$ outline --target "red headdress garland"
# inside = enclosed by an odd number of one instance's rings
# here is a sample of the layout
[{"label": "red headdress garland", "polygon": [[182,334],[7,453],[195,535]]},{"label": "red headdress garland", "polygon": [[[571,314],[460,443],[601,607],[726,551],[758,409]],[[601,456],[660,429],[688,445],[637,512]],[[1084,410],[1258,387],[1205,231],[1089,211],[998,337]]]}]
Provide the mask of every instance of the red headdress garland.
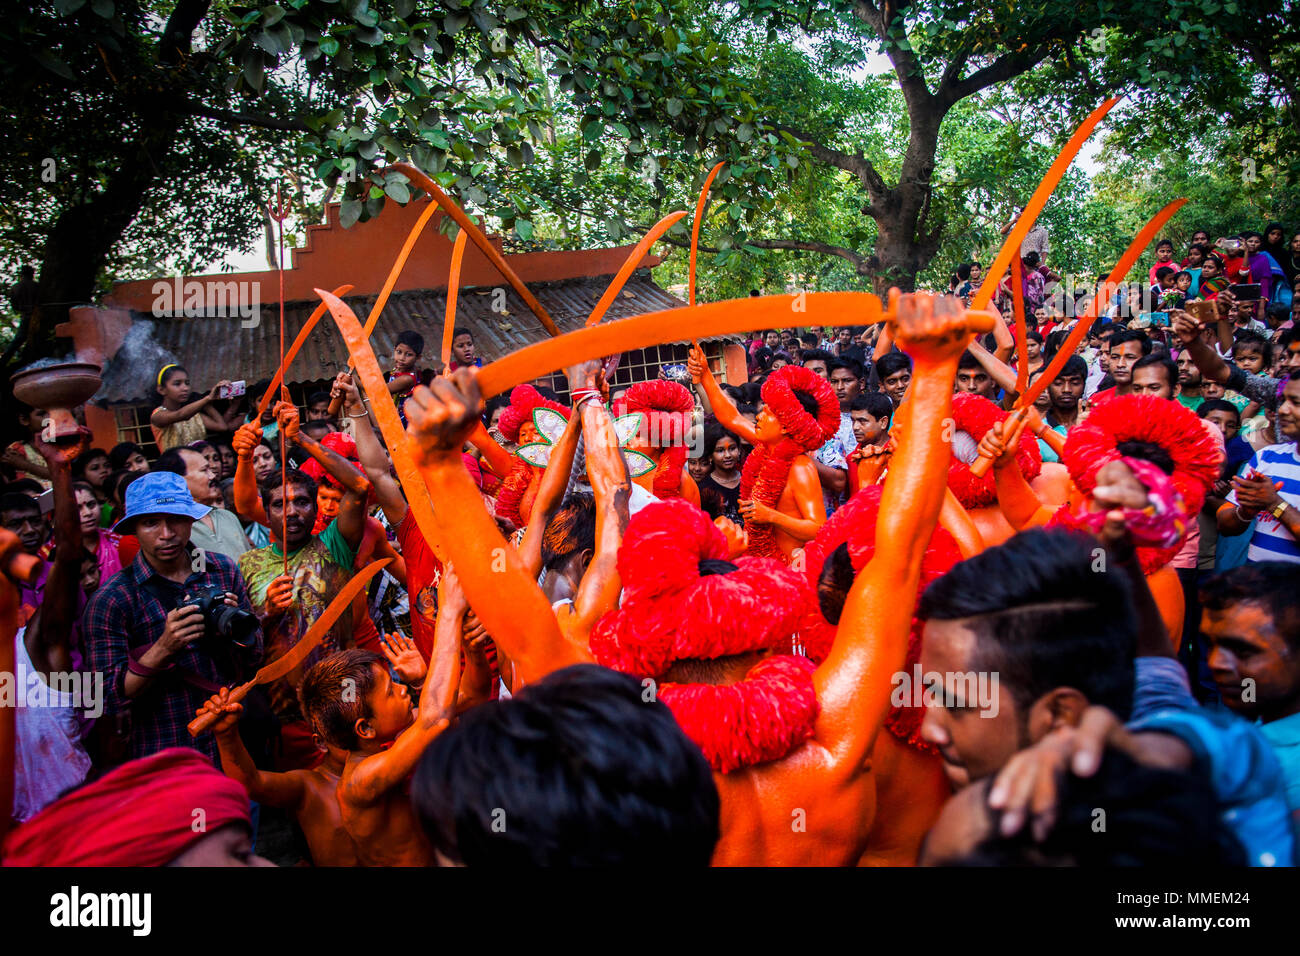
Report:
[{"label": "red headdress garland", "polygon": [[[359,462],[355,441],[343,432],[329,432],[320,441],[321,445],[347,459],[352,466],[360,473],[365,473]],[[319,484],[325,484],[331,488],[341,490],[343,486],[315,458],[305,461],[300,470]],[[319,512],[312,534],[318,534],[325,530],[329,523]],[[374,505],[376,498],[373,488],[368,497],[367,510]]]},{"label": "red headdress garland", "polygon": [[[958,393],[953,396],[952,415],[956,429],[969,435],[977,445],[995,423],[1005,421],[1009,414],[984,397],[970,393]],[[991,468],[983,477],[974,477],[968,464],[953,454],[948,473],[948,485],[961,505],[968,510],[992,506],[997,502],[995,476]],[[1017,461],[1026,480],[1034,480],[1042,470],[1042,460],[1037,441],[1032,436],[1019,442]]]},{"label": "red headdress garland", "polygon": [[[806,655],[819,665],[829,655],[837,630],[822,614],[817,595],[818,582],[827,559],[841,544],[848,543],[851,564],[855,574],[860,573],[875,553],[876,529],[883,490],[882,486],[868,486],[863,488],[831,516],[804,550],[806,584],[809,589],[805,615],[799,633]],[[946,530],[936,525],[923,556],[920,580],[916,595],[917,604],[926,587],[953,567],[962,558],[956,542]],[[924,715],[922,707],[892,707],[885,724],[895,736],[920,750],[933,753],[933,748],[920,738],[920,726]],[[909,672],[919,661],[923,624],[913,616],[904,671]]]},{"label": "red headdress garland", "polygon": [[[681,498],[650,504],[631,518],[617,561],[624,589],[621,607],[604,615],[593,629],[589,644],[598,663],[638,677],[659,677],[678,659],[714,659],[788,644],[803,614],[805,590],[798,574],[767,558],[741,557],[734,572],[701,576],[698,564],[705,559],[727,559],[726,540],[703,512]],[[661,683],[657,693],[718,773],[780,758],[811,736],[819,709],[812,680],[813,663],[802,656],[778,655],[764,658],[735,685]]]},{"label": "red headdress garland", "polygon": [[[1076,486],[1088,495],[1097,485],[1097,474],[1104,465],[1123,457],[1117,446],[1126,441],[1146,442],[1163,448],[1173,461],[1172,483],[1182,498],[1188,515],[1194,520],[1204,502],[1205,495],[1217,479],[1223,458],[1222,450],[1196,413],[1178,403],[1152,396],[1127,395],[1115,397],[1097,406],[1083,423],[1069,430],[1062,458]],[[1149,575],[1165,566],[1182,546],[1181,542],[1167,548],[1138,547],[1137,553],[1144,572]],[[1085,524],[1064,505],[1053,517],[1051,525],[1083,529]]]},{"label": "red headdress garland", "polygon": [[[653,480],[652,493],[660,499],[681,497],[681,473],[687,458],[687,450],[684,442],[691,425],[694,408],[694,401],[689,391],[680,383],[659,379],[634,384],[627,390],[617,410],[617,414],[640,413],[648,417],[642,424],[648,429],[647,434],[658,438],[664,449]],[[654,428],[650,428],[649,415],[655,418]]]},{"label": "red headdress garland", "polygon": [[[498,428],[508,441],[517,444],[522,426],[531,421],[534,410],[540,407],[553,409],[567,418],[570,410],[562,404],[547,399],[531,385],[518,385],[511,392],[509,405],[503,410],[498,422]],[[543,470],[518,457],[510,475],[503,476],[496,492],[496,515],[507,519],[519,529],[526,523],[520,507],[533,478]]]},{"label": "red headdress garland", "polygon": [[[839,401],[829,383],[807,368],[787,365],[768,376],[761,389],[762,400],[781,425],[787,436],[775,446],[758,445],[745,461],[739,491],[740,500],[754,500],[769,507],[775,507],[785,487],[793,460],[800,454],[820,447],[838,430],[840,423]],[[747,553],[754,556],[775,558],[784,561],[785,557],[776,543],[773,526],[755,524],[748,527],[749,547]],[[815,417],[806,411],[795,396],[796,391],[808,394],[816,401],[818,412]]]}]

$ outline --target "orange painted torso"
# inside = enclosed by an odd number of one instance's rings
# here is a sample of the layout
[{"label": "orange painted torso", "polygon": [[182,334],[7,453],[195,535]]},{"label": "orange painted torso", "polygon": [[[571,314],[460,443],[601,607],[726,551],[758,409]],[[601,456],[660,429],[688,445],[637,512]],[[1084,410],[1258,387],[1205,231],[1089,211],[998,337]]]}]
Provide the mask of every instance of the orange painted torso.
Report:
[{"label": "orange painted torso", "polygon": [[923,838],[937,820],[940,811],[952,792],[942,768],[942,759],[936,754],[923,752],[901,740],[884,728],[878,736],[872,755],[874,775],[877,779],[877,807],[866,850],[858,864],[866,866],[915,866]]}]

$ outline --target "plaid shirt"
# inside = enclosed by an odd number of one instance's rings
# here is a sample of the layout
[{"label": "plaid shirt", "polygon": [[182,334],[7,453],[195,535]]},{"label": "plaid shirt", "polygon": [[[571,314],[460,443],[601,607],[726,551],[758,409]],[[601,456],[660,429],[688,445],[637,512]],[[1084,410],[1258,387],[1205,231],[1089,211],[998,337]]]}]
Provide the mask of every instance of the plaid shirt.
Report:
[{"label": "plaid shirt", "polygon": [[170,660],[177,670],[155,678],[134,700],[125,697],[124,686],[131,649],[145,650],[162,636],[170,609],[144,585],[153,579],[159,591],[177,600],[204,587],[218,587],[237,596],[241,609],[252,613],[243,580],[233,560],[223,555],[207,551],[205,571],[192,573],[181,586],[158,574],[140,553],[134,561],[97,590],[85,612],[82,631],[92,671],[104,673],[105,713],[131,712],[131,758],[141,758],[175,746],[193,747],[218,762],[216,743],[211,733],[193,739],[185,728],[211,694],[180,678],[181,668],[215,684],[231,685],[247,679],[262,655],[261,630],[255,632],[255,647],[240,653],[242,660],[218,663],[206,652],[211,643],[204,637]]}]

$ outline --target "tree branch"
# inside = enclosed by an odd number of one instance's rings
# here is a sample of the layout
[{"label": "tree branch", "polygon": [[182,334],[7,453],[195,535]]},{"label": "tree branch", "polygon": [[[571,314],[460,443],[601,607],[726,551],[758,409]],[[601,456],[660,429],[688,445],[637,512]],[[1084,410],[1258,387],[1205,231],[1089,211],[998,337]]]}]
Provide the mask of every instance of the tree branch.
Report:
[{"label": "tree branch", "polygon": [[159,60],[164,63],[175,64],[180,62],[190,53],[193,33],[207,14],[210,6],[210,0],[179,0],[165,26],[158,47]]},{"label": "tree branch", "polygon": [[245,112],[237,113],[211,107],[186,99],[178,99],[174,101],[181,111],[190,114],[242,125],[249,125],[284,131],[307,133],[313,132],[309,126],[298,120],[286,120]]},{"label": "tree branch", "polygon": [[818,142],[805,131],[779,123],[772,123],[771,128],[786,132],[808,145],[809,151],[816,159],[831,166],[853,174],[861,182],[871,198],[873,205],[886,195],[888,187],[871,162],[860,152],[853,154],[838,150]]},{"label": "tree branch", "polygon": [[889,38],[890,27],[897,22],[902,33],[906,36],[905,24],[895,0],[882,0],[879,8],[869,0],[856,0],[854,7],[855,16],[873,29],[881,40],[883,49],[894,68],[901,90],[910,112],[923,107],[933,99],[919,61],[911,49],[904,49],[891,42]]},{"label": "tree branch", "polygon": [[1028,71],[1046,58],[1050,49],[1044,45],[1025,53],[1008,53],[962,80],[941,84],[935,96],[945,110],[962,99],[991,86],[996,85]]},{"label": "tree branch", "polygon": [[[877,268],[875,256],[865,256],[850,249],[832,244],[814,241],[790,240],[762,240],[752,239],[746,241],[745,245],[774,250],[805,251],[840,257],[852,263],[859,275],[873,275]],[[665,235],[659,241],[682,248],[690,248],[690,241]],[[698,251],[716,254],[724,250],[700,244]],[[647,226],[640,231],[649,231]]]}]

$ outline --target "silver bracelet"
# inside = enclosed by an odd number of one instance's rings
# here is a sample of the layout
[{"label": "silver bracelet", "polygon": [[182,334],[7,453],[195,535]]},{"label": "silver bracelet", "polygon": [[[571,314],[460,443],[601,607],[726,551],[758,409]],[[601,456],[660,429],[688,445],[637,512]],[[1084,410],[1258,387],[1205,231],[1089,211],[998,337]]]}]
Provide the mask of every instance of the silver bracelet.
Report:
[{"label": "silver bracelet", "polygon": [[1239,503],[1234,506],[1234,512],[1238,518],[1240,520],[1247,524],[1254,520],[1254,515],[1248,517],[1242,514]]}]

